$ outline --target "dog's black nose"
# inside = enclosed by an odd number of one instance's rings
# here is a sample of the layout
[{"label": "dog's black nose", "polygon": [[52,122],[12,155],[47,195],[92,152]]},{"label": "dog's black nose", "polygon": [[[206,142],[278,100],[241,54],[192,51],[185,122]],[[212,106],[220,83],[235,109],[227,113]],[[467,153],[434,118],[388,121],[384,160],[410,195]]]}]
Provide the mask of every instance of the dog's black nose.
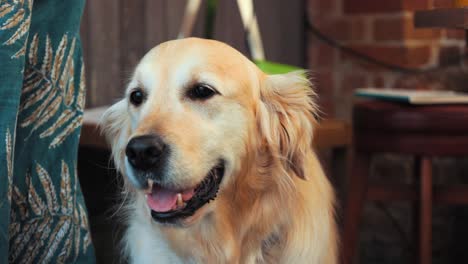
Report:
[{"label": "dog's black nose", "polygon": [[127,145],[126,150],[126,155],[130,164],[135,168],[141,170],[149,170],[157,166],[158,164],[167,153],[168,148],[161,138],[155,135],[143,135],[131,139]]}]

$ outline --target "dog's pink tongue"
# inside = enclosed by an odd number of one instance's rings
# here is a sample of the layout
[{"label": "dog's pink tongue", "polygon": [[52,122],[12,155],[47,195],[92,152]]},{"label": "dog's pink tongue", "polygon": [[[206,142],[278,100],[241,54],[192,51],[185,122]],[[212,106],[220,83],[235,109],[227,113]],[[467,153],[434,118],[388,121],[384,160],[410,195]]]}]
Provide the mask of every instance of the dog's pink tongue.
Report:
[{"label": "dog's pink tongue", "polygon": [[160,212],[165,212],[169,211],[173,208],[176,203],[177,199],[177,193],[178,192],[163,188],[159,186],[154,186],[152,192],[152,194],[147,196],[147,202],[149,206],[153,211]]}]

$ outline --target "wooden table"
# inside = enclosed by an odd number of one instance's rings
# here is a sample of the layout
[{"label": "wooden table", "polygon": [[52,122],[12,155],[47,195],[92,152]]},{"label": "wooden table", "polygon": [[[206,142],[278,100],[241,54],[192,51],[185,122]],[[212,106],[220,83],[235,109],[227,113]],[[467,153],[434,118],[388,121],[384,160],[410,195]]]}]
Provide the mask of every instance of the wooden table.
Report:
[{"label": "wooden table", "polygon": [[[365,101],[355,104],[353,108],[354,160],[350,176],[343,236],[344,256],[347,264],[352,263],[356,247],[358,243],[360,219],[365,201],[407,201],[413,203],[416,211],[414,222],[418,224],[415,234],[419,242],[419,264],[430,264],[432,259],[432,207],[434,203],[462,204],[468,205],[468,185],[462,184],[447,185],[434,187],[432,183],[432,157],[445,157],[468,156],[468,105],[431,105],[417,106],[379,101],[375,101]],[[408,155],[413,155],[414,161],[413,185],[391,185],[380,182],[376,184],[369,181],[371,156],[378,153],[388,153]]]}]

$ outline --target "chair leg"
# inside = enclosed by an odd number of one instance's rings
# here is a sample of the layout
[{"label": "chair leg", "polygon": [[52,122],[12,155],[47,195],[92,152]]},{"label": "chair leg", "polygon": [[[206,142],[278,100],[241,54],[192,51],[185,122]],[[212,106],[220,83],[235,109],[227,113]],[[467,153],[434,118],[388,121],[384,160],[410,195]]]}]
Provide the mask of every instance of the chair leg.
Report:
[{"label": "chair leg", "polygon": [[413,217],[413,222],[412,226],[413,232],[414,245],[416,245],[419,247],[413,252],[418,252],[413,255],[414,259],[413,263],[419,263],[420,261],[419,257],[420,257],[419,251],[420,231],[420,225],[421,219],[420,214],[421,208],[420,204],[421,204],[419,197],[420,196],[421,182],[421,156],[415,156],[413,167],[413,180],[414,192],[418,194],[418,199],[413,202],[413,209],[412,213]]},{"label": "chair leg", "polygon": [[353,263],[353,260],[357,246],[360,220],[367,190],[367,185],[370,163],[370,154],[357,152],[354,157],[354,160],[352,166],[352,171],[349,176],[349,182],[348,180],[349,187],[347,195],[347,205],[345,209],[343,237],[343,256],[345,264],[349,264]]},{"label": "chair leg", "polygon": [[420,206],[420,226],[419,233],[420,237],[419,246],[420,246],[419,253],[420,264],[430,264],[432,257],[432,204],[433,200],[432,185],[432,162],[431,158],[427,157],[423,157],[421,163]]}]

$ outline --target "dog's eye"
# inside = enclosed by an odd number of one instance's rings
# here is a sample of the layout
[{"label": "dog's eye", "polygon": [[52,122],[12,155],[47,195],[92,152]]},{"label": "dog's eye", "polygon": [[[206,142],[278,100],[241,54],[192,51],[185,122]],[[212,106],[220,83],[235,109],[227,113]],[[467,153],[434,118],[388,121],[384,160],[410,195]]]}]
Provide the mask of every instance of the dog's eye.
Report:
[{"label": "dog's eye", "polygon": [[189,90],[187,94],[190,99],[195,100],[205,100],[210,98],[219,92],[217,92],[217,91],[205,84],[196,84]]},{"label": "dog's eye", "polygon": [[143,91],[139,88],[138,88],[134,90],[130,93],[130,102],[135,106],[139,106],[144,101],[145,97],[145,95]]}]

